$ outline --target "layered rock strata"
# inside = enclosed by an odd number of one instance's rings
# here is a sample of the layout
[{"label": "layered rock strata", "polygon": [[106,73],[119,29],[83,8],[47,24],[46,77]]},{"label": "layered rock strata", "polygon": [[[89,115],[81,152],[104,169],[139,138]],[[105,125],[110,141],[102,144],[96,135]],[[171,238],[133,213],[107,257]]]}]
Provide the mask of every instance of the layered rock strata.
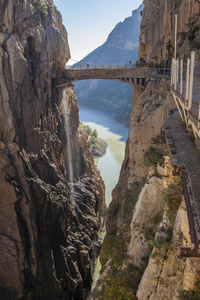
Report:
[{"label": "layered rock strata", "polygon": [[0,292],[2,299],[84,299],[91,284],[91,273],[90,260],[92,255],[93,243],[100,225],[100,221],[105,210],[104,193],[104,185],[94,165],[89,141],[86,134],[79,129],[78,104],[72,87],[60,88],[55,87],[53,78],[57,69],[63,69],[70,56],[66,31],[61,22],[61,16],[50,0],[42,2],[38,0],[22,1],[0,0],[0,159],[0,198],[1,202],[0,233],[0,261],[1,265],[0,278]]}]

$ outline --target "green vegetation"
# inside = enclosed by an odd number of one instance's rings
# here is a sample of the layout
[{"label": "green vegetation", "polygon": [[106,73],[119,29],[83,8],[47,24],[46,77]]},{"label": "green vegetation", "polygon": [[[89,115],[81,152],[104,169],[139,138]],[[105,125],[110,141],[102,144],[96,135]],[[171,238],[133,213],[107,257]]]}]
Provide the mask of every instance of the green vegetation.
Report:
[{"label": "green vegetation", "polygon": [[94,150],[98,143],[98,134],[96,129],[94,129],[94,132],[90,126],[86,125],[81,122],[80,123],[79,128],[82,128],[88,135],[91,143],[91,147],[93,151]]},{"label": "green vegetation", "polygon": [[126,190],[125,196],[125,200],[123,206],[124,216],[129,223],[130,223],[132,218],[133,210],[137,201],[139,194],[141,191],[141,190],[145,183],[146,179],[147,178],[142,178],[140,182],[137,181],[132,184],[131,188]]},{"label": "green vegetation", "polygon": [[114,235],[106,236],[106,237],[103,244],[103,249],[106,260],[111,259],[112,259],[111,264],[115,266],[119,267],[122,261],[127,250],[126,240],[124,238],[122,233],[118,234],[120,235]]},{"label": "green vegetation", "polygon": [[168,209],[167,214],[169,218],[169,219],[172,223],[175,219],[177,212],[178,209],[182,200],[182,184],[181,179],[179,176],[174,182],[169,185],[165,193],[165,201],[167,205]]},{"label": "green vegetation", "polygon": [[162,133],[161,133],[158,135],[151,138],[152,145],[153,144],[158,144],[162,145],[162,146],[166,144],[165,135],[163,131]]},{"label": "green vegetation", "polygon": [[126,254],[129,241],[125,238],[124,233],[129,230],[129,226],[122,229],[118,235],[106,236],[103,246],[103,250],[106,260],[111,259],[109,264],[110,270],[107,274],[105,278],[101,280],[102,290],[97,292],[96,297],[100,300],[114,300],[112,299],[121,300],[121,299],[128,300],[136,299],[136,292],[142,276],[144,271],[144,266],[140,267],[140,268],[136,266],[131,262]]},{"label": "green vegetation", "polygon": [[160,165],[163,161],[163,154],[164,154],[162,150],[163,149],[159,149],[152,146],[150,146],[146,152],[144,154],[144,161],[147,166],[152,166],[150,165],[156,166],[158,162]]},{"label": "green vegetation", "polygon": [[134,182],[131,187],[132,188],[126,190],[125,196],[124,207],[123,205],[124,212],[125,222],[116,235],[107,235],[104,241],[102,249],[101,260],[103,267],[102,272],[104,271],[104,267],[106,262],[110,265],[105,267],[108,269],[107,275],[100,280],[100,284],[102,287],[101,291],[97,291],[95,295],[97,299],[102,300],[114,300],[112,299],[121,300],[121,299],[128,300],[137,299],[136,294],[139,284],[147,264],[147,261],[144,261],[144,264],[140,267],[136,266],[132,263],[132,259],[128,256],[127,251],[128,246],[130,243],[130,224],[132,217],[133,209],[138,198],[140,192],[145,183],[146,178],[142,178],[140,182]]},{"label": "green vegetation", "polygon": [[164,247],[165,247],[165,251],[167,252],[167,251],[172,249],[170,244],[171,242],[173,231],[173,229],[171,228],[167,228],[167,229],[163,231],[163,236],[158,237],[158,238],[153,240],[150,242],[152,246],[153,247],[157,249],[153,252],[153,253],[151,257],[154,258],[158,256],[159,254],[159,250]]},{"label": "green vegetation", "polygon": [[156,233],[158,224],[162,221],[162,216],[161,214],[157,214],[152,220],[152,225],[151,223],[150,227],[146,228],[145,233],[145,238],[149,243],[150,249],[156,248],[151,257],[154,258],[158,256],[159,254],[159,250],[164,247],[166,251],[170,250],[171,248],[170,244],[172,237],[173,230],[170,227],[162,230],[163,236],[161,236],[156,239],[155,238]]},{"label": "green vegetation", "polygon": [[164,161],[163,156],[167,154],[167,150],[165,136],[163,132],[162,133],[156,136],[151,138],[151,140],[152,146],[151,146],[145,151],[144,156],[144,164],[147,166],[154,166],[156,169],[157,163],[162,164]]},{"label": "green vegetation", "polygon": [[113,267],[110,272],[103,284],[101,292],[97,292],[97,298],[100,300],[114,300],[112,299],[119,300],[130,300],[137,299],[136,296],[136,292],[142,276],[143,272],[144,271],[136,266],[129,262],[125,269],[121,269],[119,270]]},{"label": "green vegetation", "polygon": [[[166,252],[172,249],[171,246],[171,242],[173,231],[173,225],[179,207],[182,200],[182,185],[180,177],[177,177],[174,181],[174,182],[169,185],[165,192],[165,201],[167,208],[167,215],[169,219],[171,222],[171,227],[166,228],[168,229],[163,229],[163,235],[162,235],[156,239],[154,239],[157,230],[156,226],[156,222],[153,222],[153,223],[150,227],[146,229],[145,236],[146,240],[147,240],[153,249],[154,246],[155,250],[152,255],[152,259],[159,255],[159,250],[164,247],[165,247],[165,252]],[[159,220],[156,216],[156,221]]]},{"label": "green vegetation", "polygon": [[158,214],[152,218],[152,225],[151,223],[150,227],[146,228],[145,233],[145,239],[148,241],[153,241],[155,237],[156,231],[157,233],[157,226],[162,220],[162,215],[160,214]]},{"label": "green vegetation", "polygon": [[196,300],[200,299],[200,280],[198,280],[195,284],[195,289],[190,291],[186,291],[184,290],[180,293],[179,298],[179,299],[186,300]]},{"label": "green vegetation", "polygon": [[[153,253],[151,257],[154,258],[160,255],[160,251],[161,249],[165,249],[165,253],[168,251],[172,249],[171,246],[171,242],[173,231],[173,224],[175,220],[176,214],[182,200],[182,185],[180,177],[177,177],[174,181],[174,182],[169,185],[165,192],[165,201],[167,208],[167,215],[170,221],[171,221],[171,225],[166,229],[162,228],[162,234],[155,239],[155,236],[158,229],[157,230],[157,225],[160,223],[162,218],[161,215],[156,215],[152,220],[151,224],[145,231],[145,239],[149,242],[150,248],[155,248]],[[165,255],[164,258],[168,257]]]},{"label": "green vegetation", "polygon": [[38,0],[37,3],[37,8],[40,14],[44,16],[45,18],[48,14],[48,5],[47,0]]}]

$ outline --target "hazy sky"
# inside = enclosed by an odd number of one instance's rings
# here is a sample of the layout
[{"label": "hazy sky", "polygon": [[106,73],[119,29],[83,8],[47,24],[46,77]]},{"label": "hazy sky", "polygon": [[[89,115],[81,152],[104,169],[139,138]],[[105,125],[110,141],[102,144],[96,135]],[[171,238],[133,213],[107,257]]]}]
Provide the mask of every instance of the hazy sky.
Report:
[{"label": "hazy sky", "polygon": [[[63,22],[67,30],[68,34],[69,43],[71,54],[71,59],[78,61],[102,44],[106,41],[108,35],[112,30],[117,23],[123,20],[131,15],[133,10],[139,7],[143,0],[54,0],[54,3],[57,7],[61,13],[63,17]],[[74,63],[74,60],[69,63]]]}]

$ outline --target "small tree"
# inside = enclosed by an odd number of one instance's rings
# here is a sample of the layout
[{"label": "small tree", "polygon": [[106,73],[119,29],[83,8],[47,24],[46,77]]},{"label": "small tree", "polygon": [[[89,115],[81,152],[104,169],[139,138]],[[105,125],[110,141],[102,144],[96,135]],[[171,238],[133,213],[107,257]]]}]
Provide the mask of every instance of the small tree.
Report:
[{"label": "small tree", "polygon": [[98,138],[98,134],[96,129],[95,128],[92,134],[93,137]]},{"label": "small tree", "polygon": [[45,18],[48,14],[48,7],[47,0],[38,0],[37,7],[38,10]]},{"label": "small tree", "polygon": [[85,131],[88,135],[92,135],[92,130],[89,126],[88,124]]}]

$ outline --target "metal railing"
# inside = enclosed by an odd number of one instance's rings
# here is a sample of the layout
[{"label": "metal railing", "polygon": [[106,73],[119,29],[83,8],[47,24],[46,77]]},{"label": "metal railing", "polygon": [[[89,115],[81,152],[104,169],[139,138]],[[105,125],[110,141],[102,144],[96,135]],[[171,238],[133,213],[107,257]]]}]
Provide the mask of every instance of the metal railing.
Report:
[{"label": "metal railing", "polygon": [[69,67],[69,69],[119,69],[134,68],[135,66],[134,64],[128,63],[124,64],[120,63],[112,64],[89,64],[89,63],[85,65],[74,65]]},{"label": "metal railing", "polygon": [[120,63],[115,63],[117,64],[94,64],[78,65],[68,66],[67,69],[75,69],[73,70],[82,69],[125,69],[142,68],[146,68],[157,69],[157,76],[161,76],[159,77],[166,76],[164,77],[169,76],[171,75],[171,71],[169,67],[165,66],[163,63],[157,64],[159,63],[144,63],[134,64],[128,63],[124,64]]},{"label": "metal railing", "polygon": [[[194,51],[190,53],[192,57],[187,59],[187,63],[183,62],[183,60],[175,59],[172,60],[171,73],[171,83],[173,95],[181,116],[182,120],[185,120],[186,124],[191,121],[193,123],[192,126],[194,126],[193,131],[200,137],[200,70],[199,51]],[[180,108],[182,108],[184,116],[183,116]],[[174,91],[176,94],[175,96]]]}]

